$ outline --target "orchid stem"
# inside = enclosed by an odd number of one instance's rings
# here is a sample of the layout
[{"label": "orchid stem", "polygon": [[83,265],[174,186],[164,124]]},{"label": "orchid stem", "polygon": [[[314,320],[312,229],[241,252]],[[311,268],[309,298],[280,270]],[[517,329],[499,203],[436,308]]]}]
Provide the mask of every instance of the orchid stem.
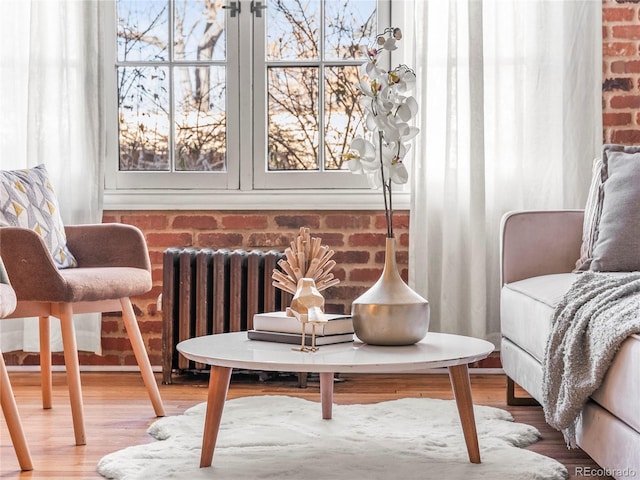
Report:
[{"label": "orchid stem", "polygon": [[[388,186],[384,175],[383,152],[383,131],[378,131],[379,137],[379,156],[381,176],[383,195],[385,210],[385,215],[387,227],[387,238],[393,238],[392,218],[391,205],[391,200],[390,183]],[[389,195],[389,198],[386,196]]]}]

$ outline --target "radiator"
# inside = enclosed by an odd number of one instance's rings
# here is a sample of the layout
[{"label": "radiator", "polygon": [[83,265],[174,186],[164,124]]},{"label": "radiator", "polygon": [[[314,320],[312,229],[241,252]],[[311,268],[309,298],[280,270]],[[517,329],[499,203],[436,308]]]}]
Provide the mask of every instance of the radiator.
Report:
[{"label": "radiator", "polygon": [[168,248],[163,255],[163,271],[162,308],[163,322],[162,339],[163,383],[172,384],[172,373],[202,370],[208,366],[190,361],[180,355],[175,346],[181,341],[198,336],[228,332],[243,331],[253,328],[253,314],[268,311],[283,310],[291,303],[291,295],[272,286],[272,273],[279,260],[285,257],[283,253],[275,251],[179,248]]}]

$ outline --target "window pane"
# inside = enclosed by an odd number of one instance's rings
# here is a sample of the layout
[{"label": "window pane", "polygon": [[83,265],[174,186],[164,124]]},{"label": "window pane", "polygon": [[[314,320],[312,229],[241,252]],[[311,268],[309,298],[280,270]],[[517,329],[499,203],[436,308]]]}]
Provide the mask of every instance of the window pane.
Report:
[{"label": "window pane", "polygon": [[359,67],[355,66],[331,67],[325,69],[325,114],[324,118],[325,142],[325,170],[335,170],[347,167],[343,163],[342,155],[348,152],[351,141],[357,135],[364,135],[363,116],[362,106],[358,103],[362,95],[356,87],[359,82]]},{"label": "window pane", "polygon": [[268,0],[266,12],[266,36],[267,60],[319,59],[319,52],[320,0]]},{"label": "window pane", "polygon": [[221,7],[221,3],[208,0],[186,0],[175,3],[174,36],[174,60],[203,61],[224,60],[226,55],[225,12]]},{"label": "window pane", "polygon": [[339,59],[360,58],[364,56],[359,46],[367,46],[376,33],[377,23],[376,6],[377,2],[373,0],[325,0],[325,59]]},{"label": "window pane", "polygon": [[175,169],[179,171],[226,171],[226,88],[225,67],[200,67],[191,67],[175,68],[175,102],[176,162]]},{"label": "window pane", "polygon": [[160,61],[167,60],[168,50],[168,14],[169,10],[168,1],[154,0],[118,0],[117,5],[118,28],[117,35],[118,61]]},{"label": "window pane", "polygon": [[152,67],[118,67],[119,103],[119,126],[120,170],[169,170],[168,156],[169,124],[168,69],[164,67]]},{"label": "window pane", "polygon": [[318,169],[318,67],[289,67],[281,68],[269,67],[268,75],[268,170],[313,170]]}]

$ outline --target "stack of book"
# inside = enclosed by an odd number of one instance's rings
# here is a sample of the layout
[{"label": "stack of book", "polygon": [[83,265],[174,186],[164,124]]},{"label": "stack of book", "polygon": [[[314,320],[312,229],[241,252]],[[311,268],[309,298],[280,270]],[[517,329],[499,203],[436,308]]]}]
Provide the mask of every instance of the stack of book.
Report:
[{"label": "stack of book", "polygon": [[[289,316],[284,312],[268,312],[255,314],[253,318],[253,328],[247,332],[248,338],[252,340],[268,341],[301,345],[302,339],[302,324],[297,318]],[[354,333],[351,316],[342,314],[325,314],[327,322],[315,325],[315,342],[316,346],[339,343],[352,342]],[[305,326],[305,345],[311,346],[312,336],[312,325],[308,323]]]}]

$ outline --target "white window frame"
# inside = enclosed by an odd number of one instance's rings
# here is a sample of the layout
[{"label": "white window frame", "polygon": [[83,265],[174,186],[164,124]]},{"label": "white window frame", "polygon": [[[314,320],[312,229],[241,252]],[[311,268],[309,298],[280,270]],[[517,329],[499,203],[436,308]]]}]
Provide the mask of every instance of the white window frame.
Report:
[{"label": "white window frame", "polygon": [[[106,148],[104,210],[189,210],[200,209],[223,210],[247,209],[254,210],[290,209],[301,210],[380,210],[384,208],[381,191],[368,188],[364,177],[345,172],[325,172],[334,180],[316,183],[320,188],[300,188],[309,182],[308,175],[324,175],[320,172],[268,172],[274,178],[264,181],[256,170],[264,169],[264,162],[253,159],[265,159],[266,139],[260,147],[254,147],[254,131],[246,126],[256,124],[253,106],[259,97],[265,98],[264,85],[260,93],[251,75],[254,62],[239,62],[228,70],[235,68],[239,81],[227,83],[227,99],[237,98],[235,109],[229,109],[231,101],[227,102],[230,129],[235,115],[243,120],[239,132],[229,131],[229,137],[236,133],[237,145],[228,144],[228,174],[196,172],[182,172],[178,175],[167,175],[163,172],[119,172],[117,86],[115,62],[116,56],[115,0],[104,0],[101,5],[105,28],[103,48],[105,70]],[[229,28],[237,28],[242,32],[251,32],[250,35],[238,35],[238,45],[227,44],[227,59],[233,59],[232,47],[238,50],[237,58],[253,58],[253,22],[257,20],[250,12],[250,0],[240,0],[242,13],[227,23]],[[401,185],[394,194],[394,207],[398,210],[408,209],[410,200],[407,185]],[[396,23],[403,18],[402,6],[404,2],[392,0],[391,20]],[[211,176],[226,177],[224,181],[211,182]],[[338,176],[344,180],[335,181]]]}]

